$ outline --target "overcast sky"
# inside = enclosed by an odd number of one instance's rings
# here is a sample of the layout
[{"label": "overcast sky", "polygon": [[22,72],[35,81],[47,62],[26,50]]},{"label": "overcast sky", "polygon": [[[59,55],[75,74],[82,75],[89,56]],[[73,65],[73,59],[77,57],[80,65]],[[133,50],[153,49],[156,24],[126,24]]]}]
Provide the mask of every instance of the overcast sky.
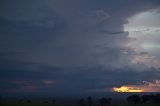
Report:
[{"label": "overcast sky", "polygon": [[160,76],[160,20],[160,0],[1,0],[0,3],[0,93],[9,95],[18,94],[29,94],[33,95],[42,94],[53,94],[59,96],[92,93],[108,91],[113,87],[127,84],[132,85],[138,84],[145,80],[146,81],[159,80]]}]

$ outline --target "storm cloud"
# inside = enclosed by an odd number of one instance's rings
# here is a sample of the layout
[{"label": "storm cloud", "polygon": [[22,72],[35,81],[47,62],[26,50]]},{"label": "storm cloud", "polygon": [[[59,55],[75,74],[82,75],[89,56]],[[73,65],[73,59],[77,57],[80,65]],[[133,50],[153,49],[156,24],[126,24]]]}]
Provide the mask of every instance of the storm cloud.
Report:
[{"label": "storm cloud", "polygon": [[138,56],[144,57],[143,51],[142,53],[137,53],[134,48],[128,46],[129,43],[135,40],[129,36],[129,32],[124,31],[124,24],[128,24],[128,19],[134,15],[148,11],[159,10],[160,4],[159,0],[101,0],[44,0],[1,0],[0,13],[0,57],[1,83],[3,83],[1,87],[1,92],[4,89],[3,84],[7,84],[8,89],[14,89],[8,86],[10,84],[5,80],[14,80],[33,81],[39,88],[42,80],[55,81],[59,80],[55,85],[47,87],[51,92],[59,91],[65,94],[65,90],[71,91],[73,89],[78,89],[73,93],[87,91],[106,88],[108,89],[113,86],[120,85],[127,80],[127,83],[138,83],[136,79],[143,80],[149,75],[151,79],[158,78],[159,73],[159,69],[153,65],[148,66],[145,62],[136,60]]}]

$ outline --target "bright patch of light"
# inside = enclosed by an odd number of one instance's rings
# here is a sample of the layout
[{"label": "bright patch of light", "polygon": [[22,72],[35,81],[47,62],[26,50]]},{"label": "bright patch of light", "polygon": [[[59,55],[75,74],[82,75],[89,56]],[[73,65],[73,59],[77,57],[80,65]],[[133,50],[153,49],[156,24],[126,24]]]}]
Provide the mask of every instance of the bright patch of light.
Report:
[{"label": "bright patch of light", "polygon": [[144,92],[144,91],[137,87],[131,86],[122,86],[120,87],[116,87],[118,88],[114,87],[113,90],[113,91],[118,92]]},{"label": "bright patch of light", "polygon": [[128,24],[125,24],[124,26],[124,30],[129,32],[136,31],[156,31],[160,30],[160,20],[159,22],[160,17],[160,13],[157,13],[157,11],[147,11],[149,12],[144,12],[136,15],[128,19]]},{"label": "bright patch of light", "polygon": [[160,80],[155,80],[150,82],[146,81],[143,81],[141,85],[126,85],[119,87],[114,87],[113,86],[112,91],[117,92],[160,92]]},{"label": "bright patch of light", "polygon": [[145,45],[145,43],[141,45],[142,48],[147,49],[160,49],[160,45],[158,44],[151,44],[147,43],[149,44],[146,43]]},{"label": "bright patch of light", "polygon": [[[134,27],[136,28],[132,27],[129,27],[125,26],[124,31],[126,32],[133,33],[140,32],[145,34],[146,33],[147,34],[156,32],[160,32],[160,27],[148,27],[144,26]],[[135,36],[132,34],[128,34],[132,37],[136,37],[136,34]],[[134,36],[131,36],[132,35]]]},{"label": "bright patch of light", "polygon": [[[128,23],[124,25],[124,31],[130,32],[129,33],[129,37],[131,38],[130,42],[127,43],[126,46],[131,48],[138,54],[134,56],[133,57],[131,60],[131,63],[135,64],[139,64],[139,63],[149,67],[153,67],[158,68],[160,67],[160,60],[159,62],[160,56],[159,57],[160,49],[160,12],[156,11],[158,10],[152,10],[154,11],[149,11],[141,13],[138,14],[128,19]],[[148,55],[142,55],[140,54],[144,52],[148,53],[146,54]]]}]

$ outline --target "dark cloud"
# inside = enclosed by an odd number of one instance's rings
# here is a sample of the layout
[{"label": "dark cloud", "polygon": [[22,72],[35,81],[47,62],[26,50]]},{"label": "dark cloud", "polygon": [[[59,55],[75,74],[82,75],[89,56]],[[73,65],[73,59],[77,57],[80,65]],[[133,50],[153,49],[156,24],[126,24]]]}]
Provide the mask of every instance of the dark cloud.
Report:
[{"label": "dark cloud", "polygon": [[[128,19],[136,14],[146,11],[148,11],[159,8],[160,4],[159,0],[121,0],[117,1],[113,0],[51,0],[26,0],[28,1],[20,0],[1,0],[0,13],[0,49],[0,61],[1,79],[2,81],[9,80],[36,80],[37,82],[43,80],[62,80],[62,83],[56,86],[50,86],[48,89],[53,92],[64,94],[66,94],[66,91],[76,91],[72,93],[80,92],[79,93],[92,90],[107,88],[125,83],[134,83],[139,82],[136,80],[145,80],[149,75],[151,79],[158,78],[159,72],[157,71],[152,73],[153,69],[146,67],[145,64],[135,64],[131,61],[139,54],[132,48],[126,45],[134,39],[129,38],[128,33],[124,31],[124,24],[128,23]],[[30,87],[26,88],[30,90],[35,87]],[[3,86],[0,91],[3,91]],[[26,89],[22,87],[21,90]],[[37,84],[38,88],[39,84]]]},{"label": "dark cloud", "polygon": [[[66,70],[67,69],[53,68],[44,68],[44,69],[42,65],[41,68],[44,71],[38,72],[31,71],[15,70],[4,70],[0,72],[4,74],[0,74],[1,80],[0,79],[1,85],[1,93],[9,93],[13,94],[16,93],[20,94],[23,92],[28,92],[28,94],[35,95],[39,92],[42,96],[44,94],[48,95],[53,94],[56,96],[61,96],[58,94],[68,95],[73,96],[78,94],[78,95],[87,93],[87,94],[91,92],[94,96],[97,92],[99,92],[103,93],[104,91],[102,90],[110,91],[111,88],[116,86],[127,85],[137,85],[141,84],[142,81],[151,81],[154,79],[158,79],[160,74],[158,69],[150,69],[143,71],[139,72],[135,72],[135,69],[131,68],[120,69],[116,70],[105,70],[100,68],[84,69],[79,69],[81,68]],[[46,82],[50,82],[47,85]],[[19,91],[16,90],[19,89]]]}]

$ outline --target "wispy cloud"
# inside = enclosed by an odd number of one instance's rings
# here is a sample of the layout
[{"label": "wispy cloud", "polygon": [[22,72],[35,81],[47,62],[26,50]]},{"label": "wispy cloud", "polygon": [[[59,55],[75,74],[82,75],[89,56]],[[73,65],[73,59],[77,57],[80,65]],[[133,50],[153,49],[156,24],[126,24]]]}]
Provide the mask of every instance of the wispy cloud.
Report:
[{"label": "wispy cloud", "polygon": [[27,86],[23,86],[16,88],[8,89],[6,89],[2,92],[9,93],[30,93],[37,92],[39,88],[37,86],[33,85],[29,85]]},{"label": "wispy cloud", "polygon": [[61,82],[60,80],[42,80],[41,82],[46,85],[51,85]]}]

